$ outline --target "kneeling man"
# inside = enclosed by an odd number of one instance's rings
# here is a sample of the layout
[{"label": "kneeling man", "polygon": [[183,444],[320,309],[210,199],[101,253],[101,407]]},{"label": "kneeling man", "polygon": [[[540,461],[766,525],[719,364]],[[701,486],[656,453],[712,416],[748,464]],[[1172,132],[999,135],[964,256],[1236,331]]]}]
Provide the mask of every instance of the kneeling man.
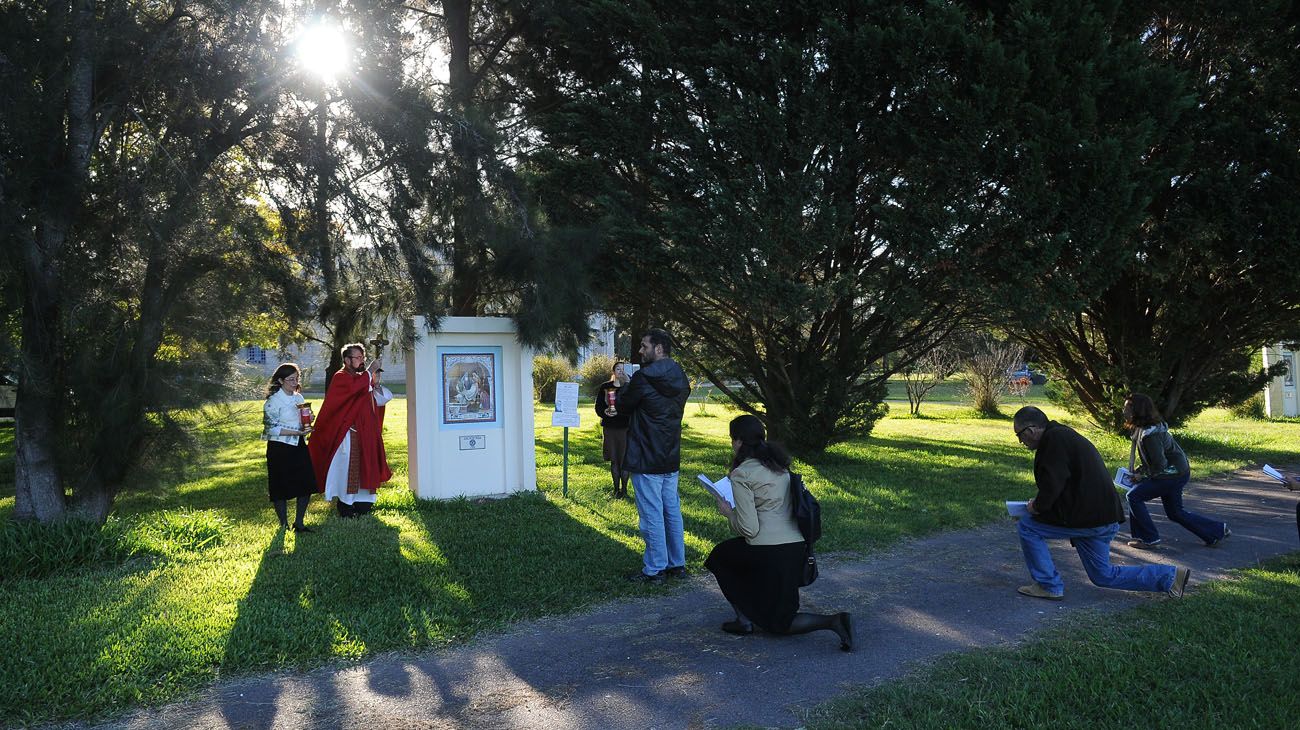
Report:
[{"label": "kneeling man", "polygon": [[1109,559],[1110,544],[1125,516],[1122,504],[1102,458],[1092,443],[1069,427],[1049,420],[1040,409],[1028,405],[1015,414],[1013,425],[1017,437],[1024,446],[1035,452],[1034,467],[1037,495],[1027,504],[1031,516],[1021,518],[1017,525],[1021,546],[1029,572],[1035,583],[1021,587],[1017,590],[1022,595],[1060,601],[1064,595],[1064,582],[1054,566],[1046,541],[1050,539],[1068,539],[1075,548],[1092,582],[1101,587],[1139,591],[1165,592],[1177,597],[1182,596],[1190,574],[1189,569],[1170,565],[1112,566]]}]

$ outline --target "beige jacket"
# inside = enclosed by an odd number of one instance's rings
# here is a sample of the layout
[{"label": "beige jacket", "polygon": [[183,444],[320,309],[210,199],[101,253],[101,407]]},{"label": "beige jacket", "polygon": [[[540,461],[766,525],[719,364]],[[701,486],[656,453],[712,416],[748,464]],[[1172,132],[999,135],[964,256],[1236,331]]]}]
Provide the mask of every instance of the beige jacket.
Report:
[{"label": "beige jacket", "polygon": [[733,532],[745,538],[750,545],[776,545],[804,541],[792,514],[789,499],[789,474],[773,472],[756,459],[747,459],[733,470],[730,475],[736,505],[729,519]]}]

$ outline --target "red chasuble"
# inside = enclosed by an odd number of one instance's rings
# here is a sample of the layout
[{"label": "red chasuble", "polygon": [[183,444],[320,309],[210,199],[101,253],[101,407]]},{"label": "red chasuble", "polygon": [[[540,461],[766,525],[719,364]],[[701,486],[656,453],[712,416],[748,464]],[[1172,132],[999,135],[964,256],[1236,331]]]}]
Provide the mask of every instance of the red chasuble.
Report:
[{"label": "red chasuble", "polygon": [[[360,455],[360,488],[376,492],[380,484],[390,480],[392,473],[387,463],[382,436],[383,407],[377,407],[373,401],[370,375],[365,372],[357,374],[341,369],[331,379],[308,445],[319,492],[324,492],[330,463],[350,428],[355,430],[352,435],[351,449]],[[358,490],[349,485],[347,492],[354,493]]]}]

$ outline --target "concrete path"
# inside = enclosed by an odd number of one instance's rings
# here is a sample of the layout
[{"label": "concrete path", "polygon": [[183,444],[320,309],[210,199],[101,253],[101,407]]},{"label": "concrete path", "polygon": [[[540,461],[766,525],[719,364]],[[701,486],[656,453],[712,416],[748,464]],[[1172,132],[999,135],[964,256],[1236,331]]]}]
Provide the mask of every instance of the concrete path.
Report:
[{"label": "concrete path", "polygon": [[[1115,611],[1166,597],[1098,589],[1089,584],[1075,553],[1065,542],[1052,548],[1067,583],[1066,600],[1056,603],[1017,596],[1014,588],[1029,581],[1009,522],[908,542],[888,552],[863,559],[826,559],[819,581],[803,593],[804,610],[849,610],[854,616],[858,649],[846,655],[829,631],[796,637],[730,636],[717,628],[730,614],[710,575],[699,575],[673,593],[608,604],[583,615],[533,621],[450,650],[385,655],[362,664],[251,678],[213,687],[192,701],[146,710],[104,728],[535,728],[577,730],[725,727],[742,723],[768,727],[798,727],[801,711],[855,687],[883,682],[939,655],[1015,642],[1068,612],[1090,609]],[[1294,513],[1297,496],[1254,472],[1192,485],[1186,495],[1191,509],[1229,521],[1234,535],[1213,550],[1153,510],[1167,546],[1155,554],[1130,549],[1118,538],[1112,551],[1115,563],[1167,562],[1193,568],[1189,591],[1236,568],[1299,549]]]}]

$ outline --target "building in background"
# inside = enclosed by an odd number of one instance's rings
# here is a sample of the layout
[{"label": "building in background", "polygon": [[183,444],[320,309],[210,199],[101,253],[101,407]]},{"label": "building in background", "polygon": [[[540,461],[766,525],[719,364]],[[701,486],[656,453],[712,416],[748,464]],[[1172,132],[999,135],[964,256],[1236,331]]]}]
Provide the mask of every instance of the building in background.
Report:
[{"label": "building in background", "polygon": [[616,337],[615,324],[612,318],[602,314],[597,314],[589,318],[589,326],[593,331],[593,340],[579,350],[577,364],[579,368],[590,358],[599,355],[615,357],[615,341]]},{"label": "building in background", "polygon": [[1266,368],[1283,361],[1287,367],[1286,373],[1271,380],[1266,387],[1264,393],[1266,416],[1271,418],[1300,416],[1297,398],[1297,376],[1296,365],[1298,358],[1296,352],[1286,348],[1281,342],[1273,346],[1264,346],[1263,351],[1263,363]]},{"label": "building in background", "polygon": [[[268,380],[279,365],[285,362],[294,362],[302,368],[304,375],[304,388],[322,389],[324,382],[324,370],[330,359],[324,345],[315,341],[289,346],[283,349],[268,348],[252,345],[241,347],[236,354],[236,362],[247,368],[261,372]],[[589,358],[599,355],[615,356],[615,324],[612,318],[598,314],[589,318],[589,325],[593,331],[593,340],[579,350],[577,363],[580,367]],[[384,382],[390,385],[407,383],[405,352],[393,344],[384,349]],[[399,329],[395,324],[388,329],[395,332]]]},{"label": "building in background", "polygon": [[[261,347],[254,345],[242,346],[235,355],[236,362],[250,369],[259,370],[268,380],[279,365],[285,362],[295,362],[303,371],[303,389],[322,389],[325,381],[325,372],[329,362],[329,354],[325,345],[317,342],[289,345],[283,349]],[[404,384],[406,380],[406,363],[405,352],[393,345],[383,348],[383,380],[387,385]],[[367,344],[367,350],[373,349]]]}]

